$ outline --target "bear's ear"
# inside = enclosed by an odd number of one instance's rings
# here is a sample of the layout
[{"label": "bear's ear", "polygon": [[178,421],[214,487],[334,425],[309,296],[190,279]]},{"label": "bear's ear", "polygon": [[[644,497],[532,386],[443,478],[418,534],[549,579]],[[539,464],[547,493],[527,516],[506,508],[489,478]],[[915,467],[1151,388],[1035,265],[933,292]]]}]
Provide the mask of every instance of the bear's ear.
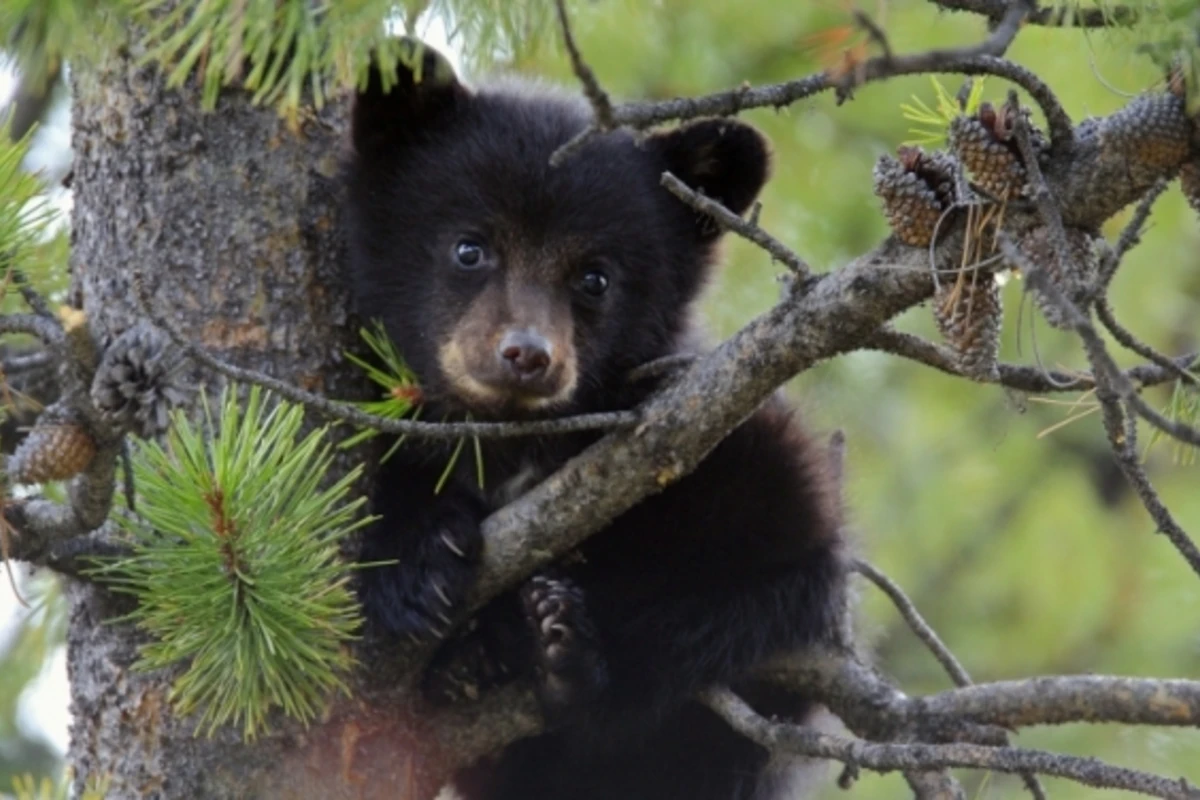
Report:
[{"label": "bear's ear", "polygon": [[451,64],[442,54],[413,37],[403,37],[395,40],[397,54],[395,71],[385,79],[385,72],[381,70],[379,53],[372,53],[372,62],[365,87],[359,91],[355,99],[351,123],[352,139],[356,151],[361,154],[395,146],[423,129],[452,114],[458,105],[469,95],[460,83]]},{"label": "bear's ear", "polygon": [[[721,203],[739,216],[748,209],[768,178],[770,155],[766,139],[754,128],[739,121],[727,119],[710,119],[684,125],[669,131],[657,133],[648,137],[647,145],[659,153],[669,171],[691,188]],[[711,219],[704,218],[698,228],[702,239],[715,239],[721,231]]]}]

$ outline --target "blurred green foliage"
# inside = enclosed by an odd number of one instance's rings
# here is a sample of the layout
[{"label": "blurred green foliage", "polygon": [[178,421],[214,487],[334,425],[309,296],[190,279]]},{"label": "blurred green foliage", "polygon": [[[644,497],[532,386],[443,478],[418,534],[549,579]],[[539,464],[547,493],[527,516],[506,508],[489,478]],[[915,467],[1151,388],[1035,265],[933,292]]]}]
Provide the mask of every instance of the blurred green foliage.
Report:
[{"label": "blurred green foliage", "polygon": [[[22,701],[34,682],[48,667],[51,659],[64,640],[66,627],[66,607],[60,582],[50,573],[40,573],[20,581],[19,590],[28,607],[15,609],[14,617],[6,622],[0,645],[0,792],[13,792],[30,779],[58,778],[62,767],[57,749],[29,725],[29,709],[20,714]],[[13,588],[5,576],[0,576],[0,590],[6,594],[4,606],[12,607]],[[18,567],[13,567],[18,576],[26,576]]]},{"label": "blurred green foliage", "polygon": [[[789,386],[815,429],[845,429],[849,443],[847,502],[861,552],[903,584],[977,680],[1078,672],[1193,677],[1200,675],[1200,585],[1166,540],[1160,537],[1116,470],[1095,414],[1046,432],[1082,409],[1069,394],[1045,402],[950,377],[891,356],[862,352],[819,365]],[[863,36],[844,37],[850,3],[836,0],[795,3],[778,0],[605,0],[571,3],[579,45],[605,87],[619,99],[663,98],[799,77],[820,68]],[[770,135],[775,147],[775,175],[763,198],[762,224],[820,270],[833,269],[876,244],[887,232],[870,186],[875,159],[913,136],[901,108],[915,97],[934,107],[937,99],[926,76],[866,86],[840,107],[827,95],[781,110],[756,110],[743,115]],[[1195,216],[1174,188],[1158,203],[1148,232],[1114,282],[1112,296],[1118,317],[1150,343],[1172,354],[1200,347],[1200,235]],[[1108,113],[1160,80],[1160,71],[1138,51],[1148,34],[1030,28],[1023,30],[1009,55],[1047,78],[1075,118]],[[499,59],[508,68],[575,84],[544,11],[549,3],[490,0],[407,1],[410,18],[426,6],[452,17],[448,28],[461,34],[471,69]],[[1022,732],[1018,744],[1100,757],[1124,765],[1199,780],[1200,731],[1064,726]],[[777,299],[779,266],[738,239],[727,244],[727,262],[708,295],[705,308],[713,335],[726,336]],[[859,628],[885,668],[910,692],[941,691],[949,682],[877,591],[863,586]],[[971,15],[939,13],[924,0],[863,1],[899,53],[971,43],[986,35],[984,23]],[[1019,281],[1004,288],[1007,315],[1002,356],[1007,360],[1079,368],[1085,365],[1077,340],[1046,327],[1023,299]],[[0,654],[0,790],[7,786],[6,763],[39,774],[43,768],[6,760],[15,743],[31,741],[15,724],[16,700],[47,652],[17,634]],[[1148,452],[1149,472],[1183,526],[1200,536],[1200,494],[1192,458],[1161,445]],[[906,796],[900,777],[864,774],[850,796],[867,799]],[[971,798],[1020,797],[1016,779],[966,774]],[[1097,791],[1052,779],[1045,781],[1054,800],[1094,797]],[[937,338],[927,307],[905,314],[901,327]],[[1176,0],[1162,5],[1183,20],[1195,13],[1195,0]],[[1168,385],[1149,394],[1162,409],[1179,402]],[[40,629],[43,643],[59,633],[36,616],[24,624]],[[999,101],[1007,86],[991,78],[983,99]],[[1114,238],[1129,215],[1126,210],[1106,231]],[[941,79],[952,93],[959,85],[952,75]],[[827,797],[845,796],[830,783]],[[12,8],[43,8],[25,1]]]}]

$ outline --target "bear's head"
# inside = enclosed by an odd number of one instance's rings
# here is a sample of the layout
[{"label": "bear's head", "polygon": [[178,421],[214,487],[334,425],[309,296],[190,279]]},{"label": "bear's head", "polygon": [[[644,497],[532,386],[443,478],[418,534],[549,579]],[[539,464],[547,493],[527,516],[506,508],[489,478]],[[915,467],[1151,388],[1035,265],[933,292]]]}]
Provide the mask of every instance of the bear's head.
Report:
[{"label": "bear's head", "polygon": [[607,408],[632,367],[673,352],[687,327],[690,308],[709,270],[720,231],[711,219],[697,215],[659,184],[666,171],[739,214],[748,209],[767,178],[769,157],[766,141],[755,129],[734,120],[704,120],[639,138],[624,129],[595,136],[559,166],[550,166],[550,155],[586,128],[593,114],[582,98],[528,83],[503,83],[476,91],[463,86],[443,56],[410,40],[406,43],[421,56],[419,75],[402,66],[386,83],[377,69],[356,99],[352,122],[352,154],[348,163],[349,247],[357,310],[364,318],[379,318],[420,380],[427,400],[443,411],[467,411],[484,418],[513,418]]}]

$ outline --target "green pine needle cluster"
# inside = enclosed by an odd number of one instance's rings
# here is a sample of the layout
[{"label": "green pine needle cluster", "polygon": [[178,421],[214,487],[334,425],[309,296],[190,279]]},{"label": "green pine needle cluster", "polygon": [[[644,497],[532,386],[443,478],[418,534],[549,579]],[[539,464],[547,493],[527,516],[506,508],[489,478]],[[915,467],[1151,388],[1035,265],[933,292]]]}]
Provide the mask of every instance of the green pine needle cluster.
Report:
[{"label": "green pine needle cluster", "polygon": [[[374,362],[362,358],[351,352],[346,353],[347,358],[362,369],[370,380],[383,389],[380,399],[355,403],[365,412],[389,419],[419,418],[422,395],[417,379],[380,323],[376,322],[373,327],[360,329],[360,335],[374,356]],[[379,432],[372,429],[364,429],[345,440],[341,446],[347,448],[356,446],[377,436]],[[398,437],[397,441],[384,457],[389,457],[402,442],[405,437]]]},{"label": "green pine needle cluster", "polygon": [[942,147],[946,144],[947,130],[951,122],[960,114],[973,115],[978,109],[982,100],[985,82],[983,78],[973,79],[964,104],[960,105],[958,101],[935,76],[930,76],[936,99],[936,109],[930,107],[922,100],[914,95],[912,104],[901,104],[903,116],[918,126],[909,129],[914,138],[905,143],[909,145],[926,145],[936,148]]},{"label": "green pine needle cluster", "polygon": [[[16,800],[68,800],[71,783],[70,769],[57,784],[46,777],[39,781],[31,774],[27,773],[13,778],[13,795]],[[91,776],[87,780],[78,800],[104,800],[109,788],[111,778]]]},{"label": "green pine needle cluster", "polygon": [[169,3],[162,0],[138,0],[133,7],[134,16],[148,25],[147,58],[165,65],[171,85],[180,85],[194,73],[200,75],[206,107],[213,107],[221,88],[237,84],[251,92],[255,103],[273,104],[291,114],[307,102],[320,107],[336,86],[347,86],[364,76],[371,50],[383,50],[383,57],[393,61],[402,54],[386,37],[385,21],[395,12],[394,0],[339,0],[335,3],[313,3],[309,0],[195,0]]},{"label": "green pine needle cluster", "polygon": [[[1194,385],[1186,384],[1181,380],[1176,380],[1170,401],[1163,412],[1167,418],[1178,423],[1193,426],[1200,422],[1200,393]],[[1174,463],[1183,466],[1193,466],[1196,462],[1199,448],[1187,442],[1167,436],[1162,430],[1156,427],[1152,431],[1143,453],[1143,459],[1147,458],[1152,448],[1165,437],[1170,441]]]},{"label": "green pine needle cluster", "polygon": [[95,54],[98,48],[117,40],[119,28],[114,24],[120,17],[114,14],[125,0],[3,0],[0,4],[0,47],[19,64],[24,78],[34,90],[41,90],[50,67],[81,54]]},{"label": "green pine needle cluster", "polygon": [[178,411],[164,443],[138,442],[133,462],[139,496],[138,513],[116,516],[134,548],[131,556],[101,563],[97,576],[138,599],[138,608],[127,617],[154,638],[140,650],[139,668],[154,669],[188,665],[173,683],[171,697],[179,714],[198,713],[198,728],[211,732],[225,723],[240,724],[247,739],[266,729],[268,713],[275,707],[306,723],[319,714],[334,691],[347,689],[341,677],[352,661],[345,645],[360,624],[359,607],[348,585],[352,567],[339,558],[339,541],[368,520],[355,518],[363,499],[346,502],[358,469],[325,489],[322,480],[333,459],[324,428],[300,438],[303,408],[283,401],[269,407],[265,393],[254,387],[240,403],[236,391],[228,388],[222,397],[220,422],[215,422],[205,401],[205,426],[194,426]]},{"label": "green pine needle cluster", "polygon": [[364,82],[370,59],[374,57],[387,75],[400,62],[412,64],[413,51],[393,38],[398,34],[418,35],[431,18],[440,19],[454,44],[472,64],[516,58],[541,46],[553,30],[554,5],[544,0],[343,0],[316,3],[311,0],[3,0],[0,4],[0,46],[10,51],[35,79],[51,64],[82,53],[90,55],[120,43],[123,29],[134,23],[144,34],[137,48],[145,62],[159,63],[174,87],[194,78],[202,85],[205,106],[212,109],[222,88],[239,86],[251,92],[254,102],[272,105],[295,122],[306,106],[320,107],[338,90]]},{"label": "green pine needle cluster", "polygon": [[[427,0],[416,4],[424,7],[425,12],[446,21],[450,41],[461,48],[467,65],[476,69],[493,62],[517,62],[550,46],[558,45],[556,9],[552,0]],[[408,32],[419,36],[421,32],[414,27]],[[586,10],[585,5],[576,12]]]},{"label": "green pine needle cluster", "polygon": [[[384,390],[380,399],[354,403],[364,411],[388,419],[418,418],[421,411],[422,393],[415,374],[409,367],[380,322],[376,321],[373,327],[360,329],[360,334],[374,356],[374,363],[349,352],[347,358],[364,370],[368,378]],[[466,437],[458,440],[434,488],[434,493],[439,494],[455,468],[466,444]],[[476,437],[472,437],[475,462],[476,479],[480,488],[484,488],[485,474],[481,441]],[[363,429],[345,440],[341,446],[345,448],[353,447],[379,435],[379,430]],[[405,440],[406,436],[399,436],[382,458],[389,459]]]},{"label": "green pine needle cluster", "polygon": [[32,131],[14,143],[9,137],[9,123],[0,124],[0,266],[23,265],[44,241],[49,228],[56,218],[56,213],[45,201],[44,190],[41,180],[23,169],[22,164],[30,144]]}]

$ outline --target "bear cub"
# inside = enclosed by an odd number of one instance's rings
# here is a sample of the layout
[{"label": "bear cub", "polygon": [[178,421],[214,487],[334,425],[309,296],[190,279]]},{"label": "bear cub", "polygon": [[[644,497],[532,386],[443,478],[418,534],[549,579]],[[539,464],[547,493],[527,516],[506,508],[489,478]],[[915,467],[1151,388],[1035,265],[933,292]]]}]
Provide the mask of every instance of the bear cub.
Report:
[{"label": "bear cub", "polygon": [[[739,214],[748,209],[768,177],[768,144],[754,128],[732,119],[703,120],[641,137],[623,129],[595,136],[561,165],[550,166],[550,155],[588,126],[592,113],[583,98],[520,82],[468,89],[440,54],[423,47],[419,77],[402,66],[386,82],[377,70],[355,100],[347,174],[348,250],[358,314],[379,319],[421,382],[424,419],[519,420],[633,408],[655,390],[654,380],[630,381],[631,369],[689,349],[692,308],[714,261],[721,230],[660,187],[665,170]],[[483,610],[472,627],[444,644],[429,673],[428,692],[439,695],[438,673],[452,662],[471,664],[481,682],[532,678],[546,718],[547,733],[517,743],[460,776],[456,790],[469,800],[726,800],[790,796],[786,769],[692,698],[705,686],[728,684],[765,714],[804,715],[805,704],[748,680],[751,670],[767,659],[837,635],[844,608],[844,566],[837,504],[825,478],[824,448],[809,439],[776,397],[741,424],[694,472],[631,508],[556,566]],[[435,492],[454,444],[409,438],[382,465],[371,503],[381,518],[367,533],[363,558],[397,563],[364,571],[360,595],[372,626],[412,640],[445,639],[448,622],[472,585],[481,552],[480,522],[598,439],[597,433],[482,440],[483,485],[468,447],[447,481]]]}]

